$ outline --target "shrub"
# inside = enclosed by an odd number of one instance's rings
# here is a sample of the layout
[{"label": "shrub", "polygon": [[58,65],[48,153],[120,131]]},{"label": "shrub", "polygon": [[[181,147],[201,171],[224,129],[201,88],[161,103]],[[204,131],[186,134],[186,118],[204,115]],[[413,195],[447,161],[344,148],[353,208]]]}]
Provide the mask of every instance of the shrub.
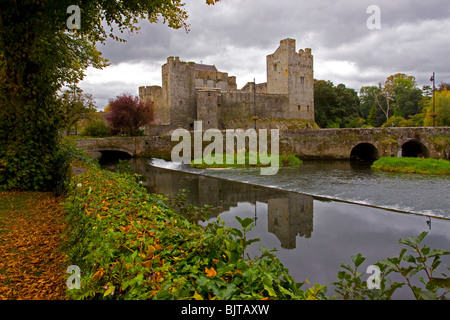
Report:
[{"label": "shrub", "polygon": [[[346,264],[340,265],[344,270],[339,272],[337,277],[340,281],[332,283],[336,286],[336,294],[339,294],[333,298],[342,298],[345,300],[360,300],[364,299],[377,300],[390,300],[396,290],[406,285],[410,288],[416,300],[430,300],[445,299],[450,291],[450,278],[445,274],[437,274],[437,269],[441,263],[440,257],[443,255],[450,255],[449,251],[441,249],[432,249],[428,246],[420,246],[422,242],[428,233],[423,231],[417,238],[407,237],[407,239],[400,239],[399,243],[406,245],[406,248],[402,248],[398,257],[384,259],[374,264],[379,268],[380,276],[378,284],[379,288],[368,289],[367,281],[360,280],[363,273],[358,272],[358,269],[366,259],[360,254],[352,256],[353,268]],[[397,273],[401,275],[403,282],[392,282],[387,276],[391,273]],[[420,281],[419,286],[412,284],[415,277]],[[413,251],[408,254],[408,250]]]},{"label": "shrub", "polygon": [[246,234],[254,226],[253,219],[240,220],[241,230],[225,227],[222,221],[204,227],[191,223],[187,219],[173,211],[162,196],[149,193],[128,174],[109,172],[90,165],[85,173],[75,176],[71,181],[66,206],[68,212],[67,247],[69,263],[81,267],[81,289],[68,291],[69,297],[75,299],[309,299],[323,298],[323,286],[317,285],[305,291],[301,290],[302,283],[296,283],[287,270],[270,250],[260,247],[261,255],[254,258],[244,257],[246,247],[259,239],[247,239]]},{"label": "shrub", "polygon": [[125,94],[110,100],[109,105],[110,110],[111,110],[107,116],[107,119],[111,126],[113,134],[125,134],[131,136],[141,135],[144,133],[138,128],[150,122],[153,118],[153,104],[149,102],[141,101],[138,97],[134,97],[130,95]]},{"label": "shrub", "polygon": [[93,120],[85,127],[81,134],[81,135],[85,136],[96,137],[105,137],[110,135],[110,129],[106,123],[104,121],[100,120]]}]

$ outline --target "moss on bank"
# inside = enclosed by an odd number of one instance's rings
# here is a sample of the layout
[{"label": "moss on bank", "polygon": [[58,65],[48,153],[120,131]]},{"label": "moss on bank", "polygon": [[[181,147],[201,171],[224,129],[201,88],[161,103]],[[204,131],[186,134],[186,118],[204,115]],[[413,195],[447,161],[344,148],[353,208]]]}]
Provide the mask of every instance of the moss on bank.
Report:
[{"label": "moss on bank", "polygon": [[379,171],[397,172],[406,173],[438,174],[450,174],[450,161],[442,159],[437,159],[429,158],[425,159],[421,158],[415,158],[405,157],[401,158],[389,157],[384,157],[377,160],[372,164],[371,169]]},{"label": "moss on bank", "polygon": [[[252,154],[246,152],[244,156],[244,160],[245,160],[243,164],[238,163],[237,153],[230,157],[233,159],[233,163],[226,163],[227,155],[219,155],[208,156],[201,159],[202,163],[194,163],[197,161],[193,160],[191,163],[191,167],[203,169],[206,168],[221,168],[244,167],[264,167],[272,165],[270,164],[261,164],[258,154]],[[271,161],[274,162],[278,161],[279,167],[296,167],[302,164],[302,160],[291,154],[281,155],[278,157],[272,156]],[[222,158],[222,163],[215,163],[215,158]]]}]

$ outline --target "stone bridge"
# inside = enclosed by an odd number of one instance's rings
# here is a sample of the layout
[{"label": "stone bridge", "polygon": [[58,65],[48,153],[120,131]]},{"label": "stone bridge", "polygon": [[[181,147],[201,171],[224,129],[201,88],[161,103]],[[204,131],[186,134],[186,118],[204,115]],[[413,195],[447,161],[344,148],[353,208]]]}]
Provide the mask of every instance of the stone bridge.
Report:
[{"label": "stone bridge", "polygon": [[[281,154],[294,154],[303,159],[348,159],[371,160],[386,156],[396,156],[400,154],[405,157],[429,157],[446,159],[450,160],[450,127],[444,127],[432,128],[428,127],[400,128],[368,128],[280,131],[280,142],[279,146]],[[98,157],[99,153],[118,152],[124,153],[130,156],[158,157],[170,160],[172,149],[179,141],[172,142],[169,134],[159,136],[129,137],[117,137],[77,140],[78,146],[82,149]]]}]

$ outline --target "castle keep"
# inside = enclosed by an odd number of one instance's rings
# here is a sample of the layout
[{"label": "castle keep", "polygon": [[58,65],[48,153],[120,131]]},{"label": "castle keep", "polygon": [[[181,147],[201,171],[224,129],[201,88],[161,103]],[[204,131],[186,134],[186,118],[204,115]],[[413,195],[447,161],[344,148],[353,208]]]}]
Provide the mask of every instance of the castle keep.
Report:
[{"label": "castle keep", "polygon": [[255,84],[251,82],[247,83],[241,90],[237,89],[236,78],[227,73],[218,71],[215,66],[182,61],[177,57],[169,57],[166,64],[162,65],[162,86],[151,86],[139,87],[139,95],[140,99],[154,102],[154,120],[147,128],[150,133],[164,133],[180,127],[192,130],[194,121],[203,121],[203,129],[214,128],[225,129],[223,125],[225,121],[236,119],[249,119],[253,117],[275,119],[294,119],[314,121],[314,100],[313,57],[310,49],[296,51],[295,39],[283,39],[275,52],[266,57],[267,79],[266,83]]}]

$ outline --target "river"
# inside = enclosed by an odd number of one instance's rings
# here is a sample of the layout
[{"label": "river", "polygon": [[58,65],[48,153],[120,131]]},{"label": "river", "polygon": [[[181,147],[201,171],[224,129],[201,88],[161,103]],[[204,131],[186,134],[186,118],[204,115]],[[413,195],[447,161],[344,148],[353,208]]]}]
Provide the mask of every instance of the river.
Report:
[{"label": "river", "polygon": [[[347,161],[308,161],[298,168],[281,168],[275,176],[260,176],[258,168],[250,168],[214,170],[201,170],[159,159],[132,158],[128,163],[134,171],[144,176],[143,183],[150,192],[173,196],[181,189],[189,190],[188,200],[197,205],[212,204],[212,214],[207,221],[199,221],[202,225],[215,221],[218,217],[231,227],[240,227],[235,216],[255,218],[256,227],[248,234],[248,238],[261,238],[260,242],[252,244],[247,251],[251,257],[259,254],[259,245],[277,249],[276,255],[299,283],[308,279],[311,283],[327,284],[336,281],[341,262],[352,265],[351,256],[360,253],[367,258],[359,271],[364,272],[368,266],[388,257],[397,256],[403,246],[397,241],[408,236],[417,236],[424,231],[429,232],[423,243],[433,248],[450,249],[450,226],[449,177],[372,172],[368,166],[354,165]],[[403,288],[395,294],[395,299],[413,299],[409,289]],[[444,273],[450,264],[448,257],[444,257],[441,267]],[[364,280],[368,279],[368,275],[361,276]],[[333,294],[332,285],[328,294]],[[103,167],[111,167],[106,162]]]}]

